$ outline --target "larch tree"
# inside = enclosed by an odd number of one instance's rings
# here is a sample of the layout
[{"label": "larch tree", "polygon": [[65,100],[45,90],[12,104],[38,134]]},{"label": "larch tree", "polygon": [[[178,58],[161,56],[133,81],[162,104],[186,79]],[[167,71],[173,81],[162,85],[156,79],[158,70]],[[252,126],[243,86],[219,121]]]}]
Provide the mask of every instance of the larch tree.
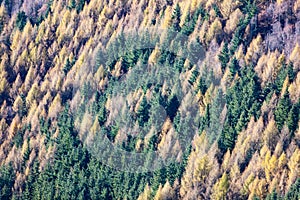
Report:
[{"label": "larch tree", "polygon": [[243,13],[241,12],[239,8],[236,9],[236,10],[231,13],[228,20],[226,21],[226,25],[224,29],[228,34],[232,34],[235,29],[236,29],[240,19],[243,17]]},{"label": "larch tree", "polygon": [[220,10],[222,14],[225,19],[229,19],[228,18],[234,9],[236,9],[236,8],[238,5],[238,1],[230,0],[223,0],[221,4],[219,5],[220,9]]},{"label": "larch tree", "polygon": [[254,63],[252,64],[256,64],[256,63],[261,56],[262,52],[263,52],[262,45],[262,38],[260,34],[257,37],[251,41],[249,48],[248,46],[246,57],[245,55],[245,60],[247,64]]},{"label": "larch tree", "polygon": [[299,70],[300,62],[300,56],[299,58],[300,52],[300,47],[298,43],[297,43],[290,56],[290,60],[293,62],[295,70]]},{"label": "larch tree", "polygon": [[229,178],[227,174],[225,173],[227,172],[223,173],[222,177],[217,181],[213,188],[213,191],[212,198],[218,200],[222,200],[226,199],[226,197],[229,187]]},{"label": "larch tree", "polygon": [[212,24],[211,24],[209,29],[208,30],[206,38],[206,44],[209,44],[215,37],[218,40],[222,32],[222,25],[219,19],[217,17]]}]

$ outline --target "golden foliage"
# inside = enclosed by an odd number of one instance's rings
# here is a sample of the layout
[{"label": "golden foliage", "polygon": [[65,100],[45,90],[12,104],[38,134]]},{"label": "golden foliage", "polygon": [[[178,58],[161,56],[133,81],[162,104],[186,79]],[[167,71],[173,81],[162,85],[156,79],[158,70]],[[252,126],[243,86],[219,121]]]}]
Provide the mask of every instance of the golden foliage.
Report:
[{"label": "golden foliage", "polygon": [[300,60],[300,55],[299,57],[300,53],[300,47],[298,43],[297,43],[291,54],[289,59],[291,60],[289,61],[292,61],[294,65],[294,68],[299,70]]},{"label": "golden foliage", "polygon": [[295,13],[297,13],[300,9],[300,0],[296,0],[294,3],[294,7],[293,8]]},{"label": "golden foliage", "polygon": [[150,200],[151,198],[151,186],[150,188],[148,184],[146,184],[146,185],[143,192],[139,195],[138,200]]},{"label": "golden foliage", "polygon": [[220,9],[223,16],[227,19],[234,9],[238,6],[239,2],[236,0],[223,0],[220,6]]},{"label": "golden foliage", "polygon": [[213,38],[217,38],[222,31],[222,25],[219,19],[217,18],[216,18],[209,28],[206,36],[206,44],[209,44],[212,40]]},{"label": "golden foliage", "polygon": [[274,119],[270,121],[267,126],[263,133],[263,139],[264,143],[268,146],[269,149],[275,149],[275,145],[277,144],[279,132],[278,130],[275,122]]},{"label": "golden foliage", "polygon": [[228,34],[231,34],[236,28],[240,19],[244,16],[243,15],[239,8],[236,9],[236,10],[231,13],[230,12],[229,20],[227,20],[226,25],[224,29]]},{"label": "golden foliage", "polygon": [[289,171],[290,169],[289,175],[288,186],[290,186],[296,179],[300,177],[300,151],[298,147],[293,153],[289,160],[288,165]]},{"label": "golden foliage", "polygon": [[49,112],[48,116],[51,118],[54,118],[58,116],[58,114],[61,110],[62,109],[61,102],[62,101],[61,98],[60,94],[57,94],[54,99],[49,108]]},{"label": "golden foliage", "polygon": [[221,200],[226,199],[226,195],[228,191],[229,187],[229,178],[227,174],[225,173],[223,173],[222,177],[219,179],[213,187],[213,191],[212,198],[217,200]]},{"label": "golden foliage", "polygon": [[195,161],[196,162],[196,166],[195,170],[194,175],[197,181],[201,182],[205,180],[208,176],[209,172],[211,168],[212,167],[209,159],[207,155],[206,155],[201,158],[200,158]]},{"label": "golden foliage", "polygon": [[288,89],[290,96],[290,98],[293,103],[297,103],[300,97],[300,73],[298,73],[296,78],[294,82],[291,84],[290,85]]},{"label": "golden foliage", "polygon": [[254,62],[258,59],[260,58],[260,54],[262,53],[262,38],[260,34],[258,34],[258,36],[253,40],[252,41],[250,45],[247,50],[247,53],[245,57],[246,64],[248,64],[254,61]]}]

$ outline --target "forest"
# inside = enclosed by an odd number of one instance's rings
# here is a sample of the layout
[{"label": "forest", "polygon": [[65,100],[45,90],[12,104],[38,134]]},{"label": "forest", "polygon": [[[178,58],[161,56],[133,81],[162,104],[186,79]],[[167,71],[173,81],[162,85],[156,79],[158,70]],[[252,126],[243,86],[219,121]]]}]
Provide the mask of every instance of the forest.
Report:
[{"label": "forest", "polygon": [[265,200],[300,200],[300,0],[97,0],[0,0],[0,199],[46,199],[163,200],[238,199]]}]

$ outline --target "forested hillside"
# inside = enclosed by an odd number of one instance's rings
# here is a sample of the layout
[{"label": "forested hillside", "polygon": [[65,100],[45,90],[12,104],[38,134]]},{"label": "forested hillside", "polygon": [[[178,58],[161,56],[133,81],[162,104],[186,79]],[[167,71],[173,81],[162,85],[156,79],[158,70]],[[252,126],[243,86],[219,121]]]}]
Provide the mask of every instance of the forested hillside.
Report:
[{"label": "forested hillside", "polygon": [[189,200],[206,199],[237,199],[300,200],[300,0],[273,1],[261,0],[70,0],[0,0],[0,199],[127,199],[150,200],[185,199]]}]

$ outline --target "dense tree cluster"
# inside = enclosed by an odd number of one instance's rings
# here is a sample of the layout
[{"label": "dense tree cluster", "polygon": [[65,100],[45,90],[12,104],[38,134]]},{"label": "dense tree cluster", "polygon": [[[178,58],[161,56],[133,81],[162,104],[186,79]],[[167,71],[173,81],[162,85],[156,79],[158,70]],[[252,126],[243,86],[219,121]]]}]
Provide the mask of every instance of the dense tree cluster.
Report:
[{"label": "dense tree cluster", "polygon": [[[299,44],[300,2],[295,0],[281,1],[228,0],[218,1],[193,0],[189,1],[169,0],[117,0],[113,1],[91,0],[57,0],[21,1],[0,0],[0,188],[0,199],[221,199],[300,199],[300,49]],[[101,145],[105,140],[122,151],[130,153],[142,153],[147,159],[137,167],[142,171],[125,170],[129,163],[121,157],[119,164],[123,170],[114,168],[114,159],[120,155],[109,148],[101,148],[101,156],[95,156],[95,150],[88,145],[92,140]],[[164,158],[173,157],[159,169],[149,169],[153,161],[153,151]]]}]

